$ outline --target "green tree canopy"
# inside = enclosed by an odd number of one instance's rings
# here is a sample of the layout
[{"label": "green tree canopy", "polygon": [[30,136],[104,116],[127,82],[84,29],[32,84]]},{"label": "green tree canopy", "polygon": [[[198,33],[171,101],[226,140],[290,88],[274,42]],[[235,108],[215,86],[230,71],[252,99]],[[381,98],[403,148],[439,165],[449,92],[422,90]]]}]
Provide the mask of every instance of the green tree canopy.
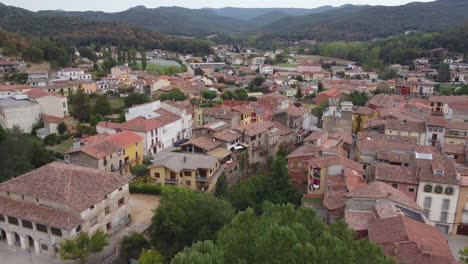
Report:
[{"label": "green tree canopy", "polygon": [[196,68],[194,71],[195,75],[203,76],[204,75],[204,71],[200,68]]},{"label": "green tree canopy", "polygon": [[107,234],[100,230],[98,230],[90,237],[87,232],[83,232],[79,234],[73,239],[67,239],[60,244],[60,255],[62,260],[78,260],[83,261],[92,253],[96,253],[102,251],[105,246],[108,245],[108,234]]},{"label": "green tree canopy", "polygon": [[182,101],[187,99],[187,96],[179,89],[174,89],[170,91],[169,92],[163,93],[160,95],[159,95],[158,99],[162,101],[170,100],[171,101]]},{"label": "green tree canopy", "polygon": [[81,121],[88,121],[90,117],[92,110],[92,109],[89,96],[84,90],[80,88],[76,93],[76,94],[70,96],[71,101],[70,103],[72,107],[72,115]]},{"label": "green tree canopy", "polygon": [[211,90],[207,89],[203,89],[202,91],[201,89],[201,93],[200,91],[202,97],[207,100],[212,100],[216,98],[217,96],[217,95],[216,91]]},{"label": "green tree canopy", "polygon": [[274,205],[268,202],[263,209],[263,213],[258,217],[252,209],[241,212],[227,225],[219,232],[215,244],[211,241],[200,241],[185,249],[173,258],[171,264],[208,263],[224,263],[228,264],[241,263],[302,263],[306,264],[333,263],[339,264],[344,263],[354,264],[367,263],[374,263],[391,264],[396,262],[386,257],[378,246],[371,243],[367,240],[354,240],[354,232],[348,228],[344,222],[340,221],[333,223],[329,228],[319,219],[313,209],[303,208],[295,209],[293,205]]},{"label": "green tree canopy", "polygon": [[112,110],[112,108],[108,99],[106,95],[98,95],[96,99],[93,111],[95,114],[99,114],[103,116],[105,116],[111,114]]},{"label": "green tree canopy", "polygon": [[158,251],[154,250],[143,250],[143,251],[139,259],[139,264],[165,264],[164,258],[163,257]]},{"label": "green tree canopy", "polygon": [[163,191],[159,206],[155,211],[150,229],[150,235],[157,248],[167,257],[171,257],[184,248],[191,245],[195,241],[214,239],[217,231],[230,221],[234,215],[234,210],[228,202],[211,196],[205,193],[196,192],[191,190],[179,188],[175,189],[176,188]]},{"label": "green tree canopy", "polygon": [[143,104],[151,101],[151,100],[146,94],[142,93],[132,93],[124,99],[125,107],[130,107],[134,105]]},{"label": "green tree canopy", "polygon": [[60,135],[64,134],[67,129],[67,126],[66,125],[63,121],[61,122],[57,125],[57,130]]}]

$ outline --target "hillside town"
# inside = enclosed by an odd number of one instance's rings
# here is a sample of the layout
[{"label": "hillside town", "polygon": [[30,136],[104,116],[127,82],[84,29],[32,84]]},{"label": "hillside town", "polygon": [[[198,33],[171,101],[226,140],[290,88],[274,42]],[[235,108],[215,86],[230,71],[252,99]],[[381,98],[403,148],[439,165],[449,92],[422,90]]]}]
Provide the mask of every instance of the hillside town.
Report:
[{"label": "hillside town", "polygon": [[153,213],[160,201],[137,200],[151,195],[151,188],[177,187],[218,197],[221,188],[231,189],[269,171],[283,160],[288,182],[300,196],[299,208],[312,208],[327,226],[342,221],[355,233],[354,240],[367,239],[380,247],[384,255],[401,263],[458,263],[459,253],[468,242],[468,66],[462,54],[446,54],[443,68],[433,67],[434,57],[416,58],[409,65],[389,64],[390,77],[364,69],[359,63],[336,58],[304,54],[298,42],[287,48],[268,51],[231,45],[214,45],[212,55],[183,54],[160,49],[125,51],[119,46],[88,47],[92,54],[81,54],[77,49],[72,68],[40,69],[14,56],[1,56],[0,73],[5,76],[0,87],[0,124],[2,131],[0,142],[12,137],[33,137],[50,157],[25,169],[20,164],[0,178],[0,243],[17,250],[15,254],[41,256],[51,263],[60,263],[63,243],[84,233],[104,232],[110,241],[103,251],[92,255],[88,261],[95,263],[112,263],[117,258],[121,239],[134,232],[146,234],[151,228]]}]

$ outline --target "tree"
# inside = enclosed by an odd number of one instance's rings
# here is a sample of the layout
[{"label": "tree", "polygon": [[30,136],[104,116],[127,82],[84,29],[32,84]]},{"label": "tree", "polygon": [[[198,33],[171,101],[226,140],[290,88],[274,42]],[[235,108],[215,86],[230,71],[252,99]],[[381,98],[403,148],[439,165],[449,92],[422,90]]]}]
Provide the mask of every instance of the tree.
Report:
[{"label": "tree", "polygon": [[39,129],[44,127],[44,123],[42,119],[38,119],[33,125],[31,129],[31,134],[32,136],[36,136],[36,131]]},{"label": "tree", "polygon": [[158,251],[154,250],[147,250],[149,251],[144,250],[143,251],[138,261],[139,261],[140,264],[164,264],[165,262],[163,257]]},{"label": "tree", "polygon": [[190,246],[193,242],[203,240],[211,240],[215,238],[216,232],[232,219],[234,215],[234,210],[228,202],[211,196],[207,194],[181,188],[163,190],[159,206],[155,211],[150,228],[150,236],[155,245],[166,257],[170,258],[185,247]]},{"label": "tree", "polygon": [[145,50],[141,49],[140,48],[141,57],[142,55],[141,62],[141,66],[143,71],[145,71],[147,66],[147,59]]},{"label": "tree", "polygon": [[265,78],[262,76],[257,76],[252,80],[252,84],[255,86],[260,86],[265,82]]},{"label": "tree", "polygon": [[324,87],[322,82],[320,80],[318,83],[318,93],[322,92],[323,90],[324,92]]},{"label": "tree", "polygon": [[26,49],[22,51],[22,56],[26,61],[35,62],[40,62],[43,58],[43,54],[41,49],[37,47],[33,46],[32,47],[26,48]]},{"label": "tree", "polygon": [[365,92],[353,91],[352,93],[347,96],[344,100],[346,101],[350,101],[354,104],[352,105],[360,106],[364,106],[367,102],[369,99],[369,98]]},{"label": "tree", "polygon": [[164,101],[168,100],[173,101],[182,101],[187,99],[187,96],[179,89],[174,89],[170,91],[162,94],[158,97],[158,100]]},{"label": "tree", "polygon": [[129,258],[137,259],[141,254],[142,250],[147,249],[151,246],[149,242],[142,234],[138,233],[133,233],[131,234],[123,237],[120,243],[120,257],[126,260]]},{"label": "tree", "polygon": [[131,168],[131,173],[136,176],[139,177],[143,177],[147,175],[147,166],[143,164],[138,164],[140,165],[136,165]]},{"label": "tree", "polygon": [[7,134],[5,130],[6,129],[2,129],[4,128],[0,125],[0,143],[6,138]]},{"label": "tree", "polygon": [[459,250],[460,256],[459,260],[464,263],[468,264],[468,247],[465,247],[463,250]]},{"label": "tree", "polygon": [[318,218],[316,212],[309,208],[302,208],[296,209],[292,204],[282,205],[274,205],[267,202],[263,207],[263,213],[259,216],[251,209],[241,212],[235,216],[233,220],[218,232],[216,242],[206,241],[197,242],[176,255],[170,263],[177,264],[200,263],[225,263],[229,264],[240,263],[347,263],[351,264],[366,263],[374,263],[391,264],[396,263],[393,259],[386,257],[378,246],[365,239],[361,240],[354,240],[354,231],[348,228],[344,222],[340,221],[333,223],[329,228]]},{"label": "tree", "polygon": [[71,101],[71,105],[73,110],[72,113],[74,117],[81,121],[88,121],[90,117],[92,110],[92,108],[90,102],[89,95],[85,93],[85,91],[84,90],[80,88],[73,96]]},{"label": "tree", "polygon": [[60,135],[63,135],[67,129],[67,126],[66,125],[63,121],[61,122],[57,125],[57,130]]},{"label": "tree", "polygon": [[36,168],[38,168],[52,162],[54,160],[49,153],[46,148],[45,148],[43,143],[35,139],[32,143],[31,154],[31,164]]},{"label": "tree", "polygon": [[134,105],[143,104],[151,101],[151,100],[146,94],[142,93],[132,93],[124,99],[125,107],[130,107]]},{"label": "tree", "polygon": [[101,114],[97,113],[98,114],[91,114],[89,121],[90,121],[90,125],[94,127],[100,122],[105,120],[103,116]]},{"label": "tree", "polygon": [[206,100],[212,100],[216,98],[217,96],[217,95],[216,91],[214,91],[207,89],[203,89],[202,91],[201,89],[201,93],[200,91],[202,97]]},{"label": "tree", "polygon": [[195,75],[203,76],[204,75],[204,71],[200,68],[199,67],[194,70]]},{"label": "tree", "polygon": [[244,89],[236,89],[234,92],[234,99],[237,100],[248,100],[249,96],[248,97],[248,92]]},{"label": "tree", "polygon": [[450,78],[451,80],[449,65],[444,63],[443,63],[439,65],[438,70],[438,81],[441,82],[450,82]]},{"label": "tree", "polygon": [[98,230],[90,237],[86,231],[81,233],[73,239],[65,239],[65,241],[60,244],[60,255],[62,260],[78,260],[83,263],[86,259],[91,253],[96,253],[102,251],[104,247],[108,245],[108,234],[107,234],[100,230]]},{"label": "tree", "polygon": [[112,110],[112,108],[106,95],[98,95],[96,99],[96,100],[93,111],[95,114],[99,114],[103,116],[105,116],[111,114]]},{"label": "tree", "polygon": [[234,98],[234,93],[231,91],[226,91],[222,93],[221,98],[224,100],[233,100]]},{"label": "tree", "polygon": [[297,88],[296,96],[294,96],[298,99],[302,99],[303,96],[302,91],[300,87]]},{"label": "tree", "polygon": [[218,180],[216,183],[216,187],[215,196],[218,197],[223,197],[227,195],[228,191],[228,183],[226,177],[226,176],[223,172],[218,179]]}]

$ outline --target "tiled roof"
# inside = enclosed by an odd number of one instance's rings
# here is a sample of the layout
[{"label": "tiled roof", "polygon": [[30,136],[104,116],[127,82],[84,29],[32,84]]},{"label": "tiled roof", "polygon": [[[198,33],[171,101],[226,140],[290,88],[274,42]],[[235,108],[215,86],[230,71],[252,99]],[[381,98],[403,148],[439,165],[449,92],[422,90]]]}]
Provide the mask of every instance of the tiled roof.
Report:
[{"label": "tiled roof", "polygon": [[83,138],[80,139],[80,141],[86,144],[92,144],[96,143],[100,141],[104,138],[109,136],[109,134],[107,133],[101,133],[96,135]]},{"label": "tiled roof", "polygon": [[315,158],[308,161],[309,165],[314,168],[323,168],[336,165],[341,165],[357,171],[361,173],[364,173],[363,166],[359,163],[350,159],[340,156],[327,156],[329,157],[319,158]]},{"label": "tiled roof", "polygon": [[[415,159],[415,162],[418,169],[416,172],[420,180],[430,182],[450,184],[456,184],[458,183],[454,161],[444,156],[440,153],[436,151],[431,151],[432,156],[432,160],[422,159]],[[434,174],[435,167],[434,166],[438,167],[437,168],[442,166],[444,172],[442,175],[438,174],[438,175]]]},{"label": "tiled roof", "polygon": [[374,243],[381,245],[384,254],[404,263],[411,264],[446,264],[455,263],[455,260],[443,234],[437,228],[420,222],[405,216],[397,216],[388,218],[370,220],[369,225],[369,240]]},{"label": "tiled roof", "polygon": [[365,107],[358,107],[354,112],[355,114],[364,115],[369,115],[376,111],[368,107],[363,106]]},{"label": "tiled roof", "polygon": [[241,134],[244,133],[249,136],[253,136],[262,133],[266,133],[272,126],[273,128],[273,123],[264,121],[265,122],[257,122],[246,125],[240,126],[235,129]]},{"label": "tiled roof", "polygon": [[347,210],[345,212],[345,222],[353,229],[357,231],[363,230],[367,230],[368,228],[368,221],[375,218],[375,214],[371,212],[355,212]]},{"label": "tiled roof", "polygon": [[119,129],[121,128],[121,124],[119,123],[110,122],[104,121],[102,121],[98,123],[97,126],[105,128],[115,129]]},{"label": "tiled roof", "polygon": [[27,85],[0,85],[0,91],[12,91],[26,89],[31,89],[34,87]]},{"label": "tiled roof", "polygon": [[468,96],[463,95],[461,96],[430,96],[429,99],[430,102],[440,102],[444,103],[459,102],[468,102]]},{"label": "tiled roof", "polygon": [[306,146],[302,146],[296,149],[287,156],[286,158],[306,157],[318,157],[320,152],[322,148],[320,147],[308,145]]},{"label": "tiled roof", "polygon": [[108,194],[128,183],[129,182],[117,174],[103,171],[96,169],[66,164],[57,162],[54,162],[0,184],[0,190],[22,195],[29,195],[41,199],[66,204],[79,212],[81,212],[100,201]]},{"label": "tiled roof", "polygon": [[401,120],[386,120],[385,125],[386,129],[402,131],[407,131],[414,132],[425,133],[426,130],[424,122],[420,122]]},{"label": "tiled roof", "polygon": [[221,145],[221,142],[215,141],[214,139],[208,138],[203,136],[195,139],[193,139],[181,145],[183,147],[192,145],[205,150],[211,150]]},{"label": "tiled roof", "polygon": [[440,116],[428,116],[426,119],[426,124],[432,126],[436,126],[443,127],[447,126],[449,122],[442,117]]},{"label": "tiled roof", "polygon": [[232,142],[241,137],[241,135],[237,132],[232,130],[228,130],[220,133],[216,133],[214,136],[214,138],[227,142]]},{"label": "tiled roof", "polygon": [[409,164],[412,159],[415,155],[412,153],[408,153],[396,152],[382,149],[377,151],[377,159],[380,160],[389,162]]},{"label": "tiled roof", "polygon": [[468,122],[458,121],[449,121],[447,127],[449,129],[466,130],[468,130]]},{"label": "tiled roof", "polygon": [[379,180],[383,181],[403,183],[414,184],[418,184],[418,180],[415,172],[415,168],[398,166],[397,165],[379,164],[375,164],[375,180]]},{"label": "tiled roof", "polygon": [[64,119],[65,118],[58,117],[47,115],[42,115],[42,119],[43,119],[48,122],[51,123],[59,123],[63,121]]},{"label": "tiled roof", "polygon": [[106,141],[115,143],[122,147],[125,147],[129,145],[134,144],[142,140],[144,138],[130,131],[124,131],[109,136],[103,139]]},{"label": "tiled roof", "polygon": [[402,205],[422,211],[422,209],[417,205],[415,201],[404,193],[397,189],[392,187],[384,182],[374,181],[369,184],[357,189],[347,193],[345,197],[354,198],[384,198],[393,201]]},{"label": "tiled roof", "polygon": [[81,218],[75,215],[62,211],[39,205],[35,205],[28,203],[0,197],[0,214],[4,215],[34,222],[41,224],[59,228],[67,229],[71,229],[77,226],[83,222]]},{"label": "tiled roof", "polygon": [[465,145],[461,144],[444,143],[443,148],[444,153],[453,154],[464,154],[465,152]]},{"label": "tiled roof", "polygon": [[146,119],[142,117],[139,117],[125,122],[121,124],[119,128],[123,130],[138,131],[145,132],[153,130],[163,126],[162,123],[155,119],[154,118],[150,119]]},{"label": "tiled roof", "polygon": [[[54,95],[48,92],[41,89],[35,88],[36,89],[31,89],[30,91],[23,93],[29,96],[28,97],[36,99],[37,98],[43,97],[46,96],[55,96],[59,97],[60,96]],[[61,95],[60,97],[62,97]]]},{"label": "tiled roof", "polygon": [[312,133],[309,136],[304,139],[305,142],[310,141],[314,141],[319,139],[327,135],[329,133],[326,131],[316,131]]},{"label": "tiled roof", "polygon": [[153,167],[162,166],[166,167],[176,172],[179,172],[183,170],[195,170],[200,168],[207,169],[214,169],[215,165],[218,160],[218,158],[212,156],[200,154],[190,153],[163,152],[162,152],[155,154],[153,159],[153,163],[148,167]]}]

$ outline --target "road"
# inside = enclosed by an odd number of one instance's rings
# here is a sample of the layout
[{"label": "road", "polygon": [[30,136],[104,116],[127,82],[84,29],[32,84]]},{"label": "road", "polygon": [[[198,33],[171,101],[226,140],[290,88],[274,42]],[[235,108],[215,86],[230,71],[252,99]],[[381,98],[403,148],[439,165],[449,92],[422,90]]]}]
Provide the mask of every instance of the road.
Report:
[{"label": "road", "polygon": [[194,71],[189,64],[188,64],[183,56],[184,55],[179,55],[179,59],[183,62],[182,63],[186,65],[188,70],[187,72],[193,75],[195,74]]}]

